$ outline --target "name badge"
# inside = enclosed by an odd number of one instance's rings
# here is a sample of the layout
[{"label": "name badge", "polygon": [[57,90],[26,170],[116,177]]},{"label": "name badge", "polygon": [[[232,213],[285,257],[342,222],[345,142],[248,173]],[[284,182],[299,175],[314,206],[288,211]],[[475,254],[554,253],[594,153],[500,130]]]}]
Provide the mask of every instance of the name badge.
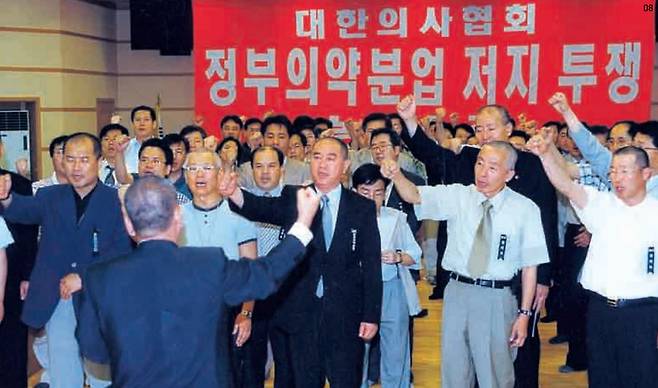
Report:
[{"label": "name badge", "polygon": [[278,237],[279,241],[284,240],[287,234],[285,228],[281,227],[279,231],[279,235]]},{"label": "name badge", "polygon": [[648,248],[647,257],[647,273],[654,274],[655,251],[655,249],[653,246]]},{"label": "name badge", "polygon": [[351,231],[351,238],[352,236],[351,243],[351,250],[352,252],[356,252],[357,238],[357,229],[352,228]]},{"label": "name badge", "polygon": [[507,235],[503,234],[501,234],[499,242],[497,259],[500,260],[504,260],[507,242]]},{"label": "name badge", "polygon": [[92,234],[92,255],[97,256],[99,253],[99,232],[98,230],[94,230]]}]

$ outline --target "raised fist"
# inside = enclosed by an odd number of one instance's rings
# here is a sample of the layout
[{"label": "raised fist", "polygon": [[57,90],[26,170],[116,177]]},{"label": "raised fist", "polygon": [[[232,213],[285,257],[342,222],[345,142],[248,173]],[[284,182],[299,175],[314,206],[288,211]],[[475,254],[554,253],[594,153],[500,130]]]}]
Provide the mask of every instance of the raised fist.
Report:
[{"label": "raised fist", "polygon": [[413,95],[408,95],[402,99],[397,105],[397,109],[398,113],[403,120],[408,120],[414,118],[416,115],[416,106],[415,99]]},{"label": "raised fist", "polygon": [[558,113],[563,114],[569,111],[570,107],[567,99],[564,93],[558,92],[551,97],[548,101]]}]

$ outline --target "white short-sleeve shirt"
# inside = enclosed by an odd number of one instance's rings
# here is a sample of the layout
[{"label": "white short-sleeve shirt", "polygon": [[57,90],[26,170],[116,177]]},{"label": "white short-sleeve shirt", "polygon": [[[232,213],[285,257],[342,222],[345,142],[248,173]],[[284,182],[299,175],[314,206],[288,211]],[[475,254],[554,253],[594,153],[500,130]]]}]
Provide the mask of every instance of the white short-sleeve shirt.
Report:
[{"label": "white short-sleeve shirt", "polygon": [[582,210],[573,205],[580,219],[592,234],[591,242],[581,275],[580,281],[584,288],[612,299],[631,299],[647,297],[658,297],[658,268],[654,268],[653,273],[648,268],[650,252],[658,250],[658,200],[648,194],[641,203],[629,207],[612,192],[600,192],[591,187],[583,186],[587,194],[587,204]]},{"label": "white short-sleeve shirt", "polygon": [[0,249],[4,249],[5,248],[14,242],[14,240],[11,234],[3,217],[0,217]]},{"label": "white short-sleeve shirt", "polygon": [[[492,214],[492,236],[489,265],[486,272],[480,278],[492,280],[510,280],[520,268],[546,264],[549,260],[539,208],[531,200],[507,187],[506,187],[489,200],[493,203]],[[472,277],[467,268],[474,239],[483,214],[482,203],[486,198],[483,194],[477,191],[475,185],[466,186],[459,184],[452,185],[418,186],[422,202],[414,207],[418,219],[447,220],[448,240],[442,264],[445,270]]]}]

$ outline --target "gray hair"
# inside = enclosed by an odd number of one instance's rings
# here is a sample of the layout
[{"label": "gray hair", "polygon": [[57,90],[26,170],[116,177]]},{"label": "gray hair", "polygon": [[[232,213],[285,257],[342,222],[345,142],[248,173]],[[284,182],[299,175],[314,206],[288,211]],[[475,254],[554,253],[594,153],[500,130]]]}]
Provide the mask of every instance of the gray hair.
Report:
[{"label": "gray hair", "polygon": [[136,233],[143,237],[149,237],[164,231],[170,226],[173,219],[174,212],[177,206],[177,199],[176,192],[173,185],[166,179],[154,176],[147,176],[136,180],[130,186],[126,192],[124,201],[126,210],[129,218],[132,223]]},{"label": "gray hair", "polygon": [[518,154],[516,150],[510,143],[502,141],[493,141],[484,145],[482,148],[486,147],[490,147],[497,150],[504,152],[506,156],[506,167],[510,170],[514,170],[518,158]]},{"label": "gray hair", "polygon": [[221,160],[218,154],[219,153],[213,152],[213,151],[206,148],[201,148],[187,154],[185,161],[183,165],[183,168],[187,168],[189,164],[190,157],[193,155],[206,154],[212,154],[213,156],[213,160],[214,166],[219,169],[222,165]]}]

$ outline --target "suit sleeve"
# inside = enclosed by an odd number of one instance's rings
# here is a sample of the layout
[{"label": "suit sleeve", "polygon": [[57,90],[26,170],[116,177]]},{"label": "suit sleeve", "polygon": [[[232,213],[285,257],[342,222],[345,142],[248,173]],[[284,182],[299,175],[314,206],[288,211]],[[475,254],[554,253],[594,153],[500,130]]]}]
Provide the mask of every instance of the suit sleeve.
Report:
[{"label": "suit sleeve", "polygon": [[538,266],[537,279],[537,283],[543,285],[550,286],[552,275],[551,263],[555,263],[558,252],[558,235],[557,196],[554,188],[550,182],[537,157],[532,159],[537,163],[538,184],[536,190],[536,203],[540,209],[541,215],[541,219],[547,246],[550,262]]},{"label": "suit sleeve", "polygon": [[304,257],[305,247],[299,239],[290,233],[282,242],[271,250],[266,256],[253,259],[228,260],[225,265],[224,282],[224,301],[229,305],[237,305],[245,301],[257,299],[261,300],[266,298],[277,290],[288,274]]},{"label": "suit sleeve", "polygon": [[452,172],[455,168],[457,157],[453,152],[440,146],[430,139],[424,132],[419,126],[415,132],[413,137],[410,137],[408,131],[402,130],[402,137],[412,153],[414,157],[421,161],[426,167],[429,184],[449,183],[453,181]]},{"label": "suit sleeve", "polygon": [[280,197],[260,197],[252,194],[243,189],[242,191],[244,200],[242,208],[237,207],[233,202],[229,201],[229,206],[232,211],[246,218],[251,221],[267,223],[282,226],[290,224],[297,217],[296,202],[296,187],[290,186],[285,186]]},{"label": "suit sleeve", "polygon": [[382,292],[381,253],[381,246],[380,237],[378,230],[375,207],[374,203],[369,203],[365,209],[365,214],[362,215],[362,226],[363,236],[360,240],[360,244],[359,251],[362,262],[362,267],[363,301],[364,301],[362,322],[374,323],[379,324],[381,316]]},{"label": "suit sleeve", "polygon": [[93,362],[101,364],[106,364],[110,362],[109,351],[103,337],[102,333],[98,307],[95,302],[93,287],[89,286],[95,281],[90,279],[89,272],[85,271],[82,275],[83,288],[77,295],[77,301],[76,310],[78,322],[76,329],[76,335],[82,356]]},{"label": "suit sleeve", "polygon": [[[20,281],[29,280],[33,268],[35,263],[37,248],[38,226],[15,223],[10,223],[9,227],[16,243],[7,248],[7,252],[8,258],[19,261],[20,271]],[[11,173],[13,192],[28,197],[33,197],[31,182],[17,174]]]}]

